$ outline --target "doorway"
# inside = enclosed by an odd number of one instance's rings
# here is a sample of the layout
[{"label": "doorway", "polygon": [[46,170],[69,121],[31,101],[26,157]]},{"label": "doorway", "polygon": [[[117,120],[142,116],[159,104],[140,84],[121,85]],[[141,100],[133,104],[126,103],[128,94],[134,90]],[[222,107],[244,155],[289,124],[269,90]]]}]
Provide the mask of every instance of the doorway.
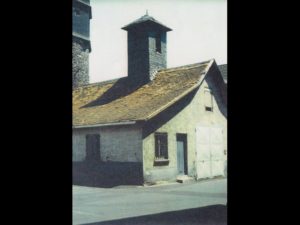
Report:
[{"label": "doorway", "polygon": [[100,161],[100,135],[98,134],[89,134],[87,135],[86,136],[86,160],[89,161]]},{"label": "doorway", "polygon": [[196,162],[197,168],[197,179],[206,178],[210,178],[218,176],[224,176],[224,155],[223,132],[223,128],[220,126],[198,126],[196,129],[196,148],[197,158]]},{"label": "doorway", "polygon": [[187,159],[187,135],[185,134],[176,134],[177,148],[177,164],[178,174],[182,175],[186,175],[188,174]]}]

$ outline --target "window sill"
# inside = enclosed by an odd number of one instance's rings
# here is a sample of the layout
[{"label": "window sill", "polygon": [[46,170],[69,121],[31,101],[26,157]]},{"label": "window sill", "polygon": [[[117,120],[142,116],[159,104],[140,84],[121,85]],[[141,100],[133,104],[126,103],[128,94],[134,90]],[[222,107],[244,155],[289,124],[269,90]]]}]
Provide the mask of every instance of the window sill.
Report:
[{"label": "window sill", "polygon": [[154,166],[162,166],[170,164],[169,163],[169,159],[155,159],[154,162]]}]

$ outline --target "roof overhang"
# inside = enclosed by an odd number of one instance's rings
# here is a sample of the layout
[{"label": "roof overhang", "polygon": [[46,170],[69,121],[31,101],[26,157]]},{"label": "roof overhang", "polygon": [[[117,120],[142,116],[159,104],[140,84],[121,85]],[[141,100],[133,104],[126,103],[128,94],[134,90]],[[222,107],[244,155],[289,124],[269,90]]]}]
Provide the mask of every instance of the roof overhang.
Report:
[{"label": "roof overhang", "polygon": [[73,129],[88,128],[102,127],[113,126],[131,125],[136,124],[136,121],[125,121],[123,122],[107,123],[99,124],[83,125],[75,125],[72,127]]},{"label": "roof overhang", "polygon": [[154,18],[147,15],[144,16],[121,28],[122,29],[128,31],[138,29],[144,29],[149,25],[156,28],[157,29],[167,32],[170,31],[172,31],[172,29],[163,24],[156,20]]}]

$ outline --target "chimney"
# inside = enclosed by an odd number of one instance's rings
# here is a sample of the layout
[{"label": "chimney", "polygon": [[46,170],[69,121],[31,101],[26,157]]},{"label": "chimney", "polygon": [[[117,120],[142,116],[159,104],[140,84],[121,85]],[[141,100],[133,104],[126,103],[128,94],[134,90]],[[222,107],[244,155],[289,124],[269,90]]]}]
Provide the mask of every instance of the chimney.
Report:
[{"label": "chimney", "polygon": [[167,32],[172,30],[171,29],[162,24],[153,18],[154,17],[149,16],[147,11],[146,15],[145,15],[122,28],[122,29],[127,31],[128,53],[128,77],[131,82],[137,84],[141,85],[146,83],[150,81],[154,78],[155,74],[158,70],[163,69],[167,67],[167,56],[166,58],[167,50]]},{"label": "chimney", "polygon": [[91,11],[90,0],[73,0],[72,13],[72,18],[73,16],[72,23],[72,54],[72,85],[74,89],[79,86],[84,85],[89,83],[89,53],[91,52],[90,37],[90,20],[92,16]]}]

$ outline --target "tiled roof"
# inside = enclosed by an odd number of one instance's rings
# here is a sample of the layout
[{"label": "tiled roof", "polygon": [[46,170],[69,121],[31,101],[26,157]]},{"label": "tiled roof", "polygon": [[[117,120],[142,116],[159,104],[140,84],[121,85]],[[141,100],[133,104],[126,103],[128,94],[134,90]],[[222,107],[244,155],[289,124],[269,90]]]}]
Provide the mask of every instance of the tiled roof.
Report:
[{"label": "tiled roof", "polygon": [[224,65],[218,65],[218,67],[220,71],[225,83],[227,83],[227,64],[222,64]]},{"label": "tiled roof", "polygon": [[171,29],[158,21],[152,17],[146,14],[147,15],[145,15],[129,24],[123,27],[121,28],[125,30],[129,30],[129,29],[136,26],[137,25],[147,22],[151,22],[157,25],[163,29],[167,31],[171,31],[173,29]]},{"label": "tiled roof", "polygon": [[151,118],[186,95],[199,86],[201,82],[214,60],[210,60],[205,62],[174,68],[160,70],[152,81],[136,89],[130,86],[130,80],[126,77],[110,81],[91,84],[79,87],[73,90],[73,126],[83,126],[99,124],[104,124],[122,122],[147,120]]}]

